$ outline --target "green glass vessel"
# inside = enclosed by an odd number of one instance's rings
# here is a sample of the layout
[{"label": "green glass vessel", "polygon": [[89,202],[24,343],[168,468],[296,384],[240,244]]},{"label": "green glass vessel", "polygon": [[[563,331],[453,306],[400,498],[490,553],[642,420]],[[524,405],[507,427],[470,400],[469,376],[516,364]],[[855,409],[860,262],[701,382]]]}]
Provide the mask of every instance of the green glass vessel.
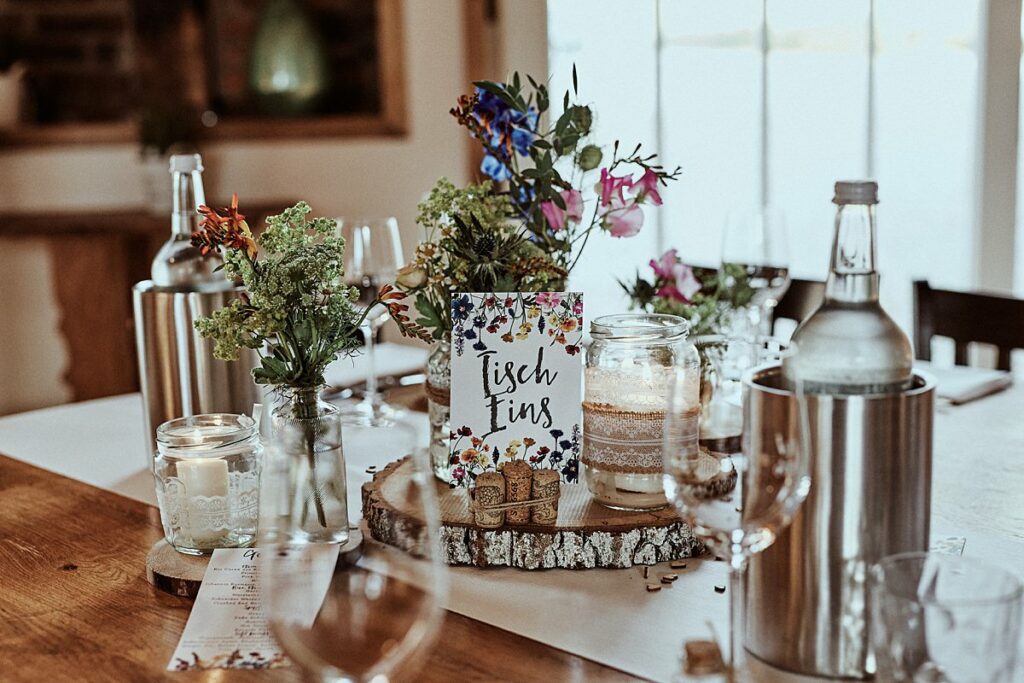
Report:
[{"label": "green glass vessel", "polygon": [[296,116],[314,111],[329,86],[330,76],[324,45],[320,36],[303,9],[291,0],[271,0],[267,6],[256,33],[251,47],[249,69],[249,85],[258,107],[262,113],[280,116]]}]

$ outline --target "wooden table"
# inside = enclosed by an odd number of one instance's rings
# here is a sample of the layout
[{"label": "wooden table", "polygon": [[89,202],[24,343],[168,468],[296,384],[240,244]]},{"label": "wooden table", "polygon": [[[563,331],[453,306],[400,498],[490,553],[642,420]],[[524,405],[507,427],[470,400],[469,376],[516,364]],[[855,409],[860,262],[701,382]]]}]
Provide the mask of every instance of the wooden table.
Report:
[{"label": "wooden table", "polygon": [[[0,660],[0,681],[76,681],[298,681],[302,679],[297,666],[262,672],[227,670],[175,673],[164,671],[188,618],[193,601],[168,595],[153,589],[146,579],[145,562],[149,549],[163,534],[157,508],[0,455]],[[448,611],[430,657],[417,681],[489,680],[497,670],[509,681],[629,681],[634,677],[499,628]],[[487,670],[475,661],[458,656],[458,648],[444,644],[474,642],[498,668]],[[390,400],[417,408],[423,393],[420,386],[394,390]]]},{"label": "wooden table", "polygon": [[[0,629],[0,678],[4,681],[221,681],[301,681],[297,666],[262,672],[226,670],[174,673],[164,671],[187,620],[192,601],[155,591],[145,579],[145,559],[151,545],[163,535],[158,512],[155,508],[0,455]],[[614,681],[633,680],[625,674],[489,625],[448,612],[428,661],[417,681],[488,680],[489,674],[477,662],[457,656],[458,649],[444,644],[472,642],[481,648],[509,681]]]}]

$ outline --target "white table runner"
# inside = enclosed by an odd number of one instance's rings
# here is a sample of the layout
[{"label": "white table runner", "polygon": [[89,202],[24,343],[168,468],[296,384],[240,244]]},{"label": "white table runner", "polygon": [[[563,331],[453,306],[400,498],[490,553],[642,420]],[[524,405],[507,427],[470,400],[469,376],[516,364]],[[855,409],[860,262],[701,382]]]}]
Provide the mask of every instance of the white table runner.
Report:
[{"label": "white table runner", "polygon": [[[715,585],[728,585],[726,564],[709,560],[691,560],[676,583],[656,593],[646,592],[641,569],[525,571],[510,569],[453,568],[448,609],[638,676],[669,681],[678,671],[681,642],[689,638],[726,637],[728,593],[716,593]],[[966,553],[1018,569],[1024,566],[1024,515],[1020,491],[1024,489],[1024,423],[1020,419],[1023,391],[1016,389],[959,407],[942,409],[936,417],[933,531],[938,535],[966,536]],[[152,477],[143,467],[140,396],[126,395],[0,418],[0,452],[85,482],[155,505]],[[369,432],[346,431],[351,509],[359,510],[359,486],[371,476],[364,471],[372,464],[379,468],[409,444],[425,442],[426,416],[413,414],[410,428]],[[763,669],[760,680],[809,681]],[[998,478],[973,461],[999,458]],[[670,569],[663,565],[651,568],[651,577]]]}]

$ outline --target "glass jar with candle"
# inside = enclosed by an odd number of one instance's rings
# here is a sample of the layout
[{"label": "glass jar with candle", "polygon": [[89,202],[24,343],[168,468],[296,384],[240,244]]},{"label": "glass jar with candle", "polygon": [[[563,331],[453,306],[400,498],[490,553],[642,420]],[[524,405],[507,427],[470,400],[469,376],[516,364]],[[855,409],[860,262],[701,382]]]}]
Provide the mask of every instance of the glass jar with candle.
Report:
[{"label": "glass jar with candle", "polygon": [[637,313],[598,317],[591,324],[592,343],[588,350],[585,376],[583,450],[584,477],[590,492],[597,501],[611,508],[627,510],[649,510],[668,505],[663,488],[662,438],[667,395],[675,368],[683,368],[692,387],[686,393],[692,402],[692,448],[697,449],[698,430],[700,367],[697,351],[687,340],[689,324],[678,316]]},{"label": "glass jar with candle", "polygon": [[167,542],[180,552],[195,555],[208,554],[217,548],[245,547],[252,544],[257,532],[259,484],[262,452],[255,421],[247,415],[208,414],[170,420],[158,428],[154,472],[161,519]]}]

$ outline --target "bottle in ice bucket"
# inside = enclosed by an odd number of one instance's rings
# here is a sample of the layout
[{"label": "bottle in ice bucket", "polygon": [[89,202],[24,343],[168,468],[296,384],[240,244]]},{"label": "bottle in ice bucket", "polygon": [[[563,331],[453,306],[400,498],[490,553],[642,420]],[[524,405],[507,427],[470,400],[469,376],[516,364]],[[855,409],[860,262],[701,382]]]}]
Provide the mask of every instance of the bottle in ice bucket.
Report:
[{"label": "bottle in ice bucket", "polygon": [[909,338],[879,305],[879,275],[876,269],[877,255],[875,213],[878,185],[873,181],[841,181],[836,183],[833,203],[837,205],[831,263],[823,304],[800,325],[792,336],[800,352],[785,360],[783,368],[784,377],[791,387],[796,376],[801,378],[808,393],[835,394],[885,394],[906,390],[911,384],[913,355]]}]

